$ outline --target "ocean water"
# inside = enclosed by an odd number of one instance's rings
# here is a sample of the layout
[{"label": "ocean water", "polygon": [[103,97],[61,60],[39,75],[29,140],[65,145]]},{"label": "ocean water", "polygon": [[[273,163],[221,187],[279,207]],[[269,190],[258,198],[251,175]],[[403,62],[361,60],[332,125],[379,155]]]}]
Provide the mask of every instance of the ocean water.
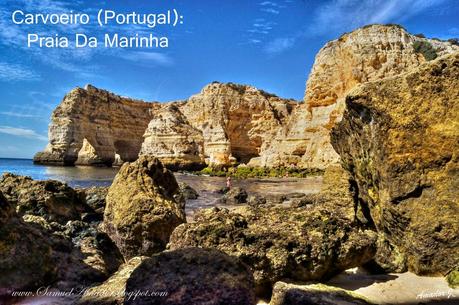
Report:
[{"label": "ocean water", "polygon": [[[0,158],[0,174],[7,172],[28,176],[38,180],[46,180],[51,179],[60,181],[68,184],[73,187],[110,186],[119,168],[103,168],[82,166],[72,167],[66,167],[34,165],[32,160],[20,159],[4,159]],[[307,178],[258,178],[238,180],[233,180],[233,185],[243,187],[249,194],[257,194],[261,195],[274,194],[286,194],[295,192],[306,193],[315,193],[321,190],[322,181],[322,177],[309,177]],[[226,186],[226,179],[221,177],[198,176],[184,173],[175,173],[177,181],[186,183],[195,189],[200,195],[198,199],[188,201],[186,205],[186,214],[191,217],[194,212],[201,208],[207,208],[217,206],[223,206],[217,201],[221,196],[217,191]]]},{"label": "ocean water", "polygon": [[109,186],[112,182],[119,168],[106,168],[84,167],[65,167],[51,166],[35,165],[32,160],[26,159],[8,159],[0,158],[0,174],[8,172],[20,175],[29,176],[36,180],[47,180],[52,179],[68,183],[72,187],[106,186]]}]

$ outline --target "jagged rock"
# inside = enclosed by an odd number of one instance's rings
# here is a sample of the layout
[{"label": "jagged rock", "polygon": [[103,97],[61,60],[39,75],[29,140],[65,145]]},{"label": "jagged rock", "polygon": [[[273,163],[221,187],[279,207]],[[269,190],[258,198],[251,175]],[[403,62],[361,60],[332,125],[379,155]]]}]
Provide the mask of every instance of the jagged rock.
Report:
[{"label": "jagged rock", "polygon": [[55,279],[57,270],[52,257],[52,249],[40,226],[27,225],[15,212],[14,204],[10,203],[0,192],[0,275],[0,296],[10,296],[12,291],[34,288],[38,287]]},{"label": "jagged rock", "polygon": [[75,285],[89,285],[96,282],[105,280],[110,274],[117,270],[123,259],[117,248],[106,234],[97,231],[97,223],[87,223],[81,220],[83,213],[87,208],[78,193],[66,185],[56,181],[35,181],[28,177],[23,177],[10,174],[5,174],[0,182],[0,188],[8,194],[1,198],[2,216],[0,231],[1,288],[5,291],[9,289],[30,289],[50,285],[56,288],[64,289],[75,287]]},{"label": "jagged rock", "polygon": [[259,205],[263,205],[267,203],[267,202],[266,198],[260,195],[256,194],[254,195],[250,195],[247,200],[247,203],[250,205],[258,206]]},{"label": "jagged rock", "polygon": [[349,190],[348,177],[341,168],[330,168],[325,175],[325,185],[322,193],[324,204],[305,207],[272,206],[242,207],[232,210],[215,208],[200,211],[195,217],[195,222],[178,226],[171,236],[169,248],[174,249],[196,246],[207,248],[215,248],[239,258],[253,269],[258,294],[265,294],[275,282],[284,278],[303,281],[324,279],[345,269],[360,265],[372,259],[375,253],[376,233],[356,220],[353,197]]},{"label": "jagged rock", "polygon": [[78,219],[81,213],[87,209],[83,201],[77,192],[64,183],[52,180],[42,181],[36,181],[29,177],[15,175],[9,173],[5,173],[0,180],[0,189],[8,200],[13,203],[20,215],[28,214],[35,215],[39,215],[44,217],[49,221],[64,224],[69,220]]},{"label": "jagged rock", "polygon": [[251,161],[252,165],[267,166],[287,166],[294,164],[302,168],[324,168],[339,161],[339,157],[331,145],[329,133],[333,126],[341,120],[345,105],[344,100],[347,93],[353,88],[359,84],[397,75],[417,67],[426,60],[423,55],[416,52],[413,44],[417,41],[424,41],[432,44],[438,55],[449,54],[459,50],[459,46],[454,45],[449,42],[426,39],[409,34],[405,29],[396,25],[369,25],[343,35],[338,39],[329,42],[318,52],[307,82],[304,103],[295,107],[286,124],[272,140],[268,142],[268,146],[262,147],[261,158]]},{"label": "jagged rock", "polygon": [[332,142],[350,173],[357,192],[360,208],[368,211],[379,233],[377,262],[387,270],[403,270],[407,268],[418,274],[443,274],[459,263],[459,192],[459,166],[458,162],[459,140],[459,52],[420,66],[412,72],[359,86],[346,97],[346,110],[342,122],[333,129]]},{"label": "jagged rock", "polygon": [[239,204],[246,203],[247,201],[248,195],[245,189],[244,189],[240,187],[232,187],[224,194],[220,200],[222,203],[231,205],[235,204]]},{"label": "jagged rock", "polygon": [[106,203],[106,197],[108,193],[109,187],[91,187],[80,190],[85,199],[85,203],[96,213],[103,216]]},{"label": "jagged rock", "polygon": [[161,109],[154,112],[153,117],[148,126],[144,135],[145,140],[142,145],[140,155],[151,155],[159,158],[164,165],[171,169],[178,170],[198,170],[205,167],[203,147],[204,140],[201,132],[190,125],[187,119],[180,111],[177,104],[168,104]]},{"label": "jagged rock", "polygon": [[132,273],[147,257],[134,257],[120,267],[119,270],[103,283],[97,286],[82,291],[82,298],[76,303],[79,305],[123,305],[126,297],[125,290],[127,293],[126,286],[127,281]]},{"label": "jagged rock", "polygon": [[350,304],[355,305],[369,305],[373,304],[368,301],[362,296],[355,293],[338,288],[321,284],[299,285],[289,284],[282,282],[278,282],[274,285],[273,294],[269,305],[302,305],[306,304],[323,305]]},{"label": "jagged rock", "polygon": [[159,107],[159,103],[146,103],[141,101],[124,98],[88,85],[85,89],[77,88],[68,93],[60,104],[53,112],[49,129],[49,143],[44,151],[36,154],[34,161],[41,164],[72,165],[76,163],[86,165],[112,165],[117,154],[123,161],[134,161],[138,156],[143,140],[143,135],[151,118],[152,110]]},{"label": "jagged rock", "polygon": [[180,182],[178,183],[182,194],[185,199],[190,200],[191,198],[191,200],[199,198],[199,193],[189,185],[183,182]]},{"label": "jagged rock", "polygon": [[[254,284],[253,277],[248,267],[236,259],[216,250],[195,248],[188,248],[175,251],[168,251],[157,254],[151,257],[136,257],[131,259],[106,281],[100,285],[96,286],[84,291],[83,296],[79,301],[78,305],[98,305],[147,304],[151,305],[158,304],[172,304],[176,305],[183,304],[220,304],[224,305],[231,304],[239,305],[248,304],[255,304]],[[149,291],[152,296],[134,296],[137,291],[142,292]],[[134,295],[122,294],[125,291]]]},{"label": "jagged rock", "polygon": [[143,261],[132,273],[127,282],[126,291],[153,291],[158,293],[165,292],[165,295],[154,297],[140,296],[136,299],[125,300],[125,305],[156,305],[186,305],[191,304],[202,305],[206,304],[237,305],[256,305],[253,276],[248,267],[235,258],[213,249],[187,248],[174,251],[163,252]]},{"label": "jagged rock", "polygon": [[126,259],[141,255],[149,255],[164,250],[170,235],[176,226],[185,222],[184,201],[174,175],[164,167],[158,159],[147,156],[143,156],[133,163],[125,163],[116,176],[106,198],[106,206],[104,216],[104,229],[114,241]]}]

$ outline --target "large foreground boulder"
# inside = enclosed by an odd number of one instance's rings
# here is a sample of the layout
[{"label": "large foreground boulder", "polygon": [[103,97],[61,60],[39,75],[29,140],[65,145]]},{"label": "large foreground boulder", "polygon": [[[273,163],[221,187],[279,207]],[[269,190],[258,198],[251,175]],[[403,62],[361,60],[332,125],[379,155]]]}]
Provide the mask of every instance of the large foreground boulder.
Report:
[{"label": "large foreground boulder", "polygon": [[326,177],[326,185],[322,194],[322,201],[316,203],[298,207],[275,206],[267,205],[237,208],[233,210],[223,209],[214,209],[204,210],[195,217],[195,222],[181,225],[173,232],[169,245],[172,250],[191,246],[218,249],[230,255],[238,257],[252,269],[257,287],[257,294],[268,294],[273,284],[280,279],[287,278],[302,281],[325,279],[345,269],[360,265],[372,259],[375,252],[376,234],[356,219],[353,200],[349,191],[348,178],[340,167],[328,170]]},{"label": "large foreground boulder", "polygon": [[202,305],[206,304],[219,305],[255,305],[254,280],[249,268],[237,259],[216,250],[196,248],[188,248],[175,251],[168,251],[153,255],[151,258],[143,257],[136,257],[131,259],[116,272],[112,277],[102,284],[84,291],[83,296],[78,304],[83,305],[139,305],[143,304],[154,305]]},{"label": "large foreground boulder", "polygon": [[179,225],[185,222],[184,201],[179,187],[173,174],[164,167],[158,159],[147,156],[143,156],[133,163],[125,163],[116,176],[106,198],[106,206],[104,214],[104,229],[114,241],[126,259],[141,255],[149,255],[164,250],[172,231]]},{"label": "large foreground boulder", "polygon": [[120,267],[118,271],[114,273],[111,277],[101,284],[81,291],[81,297],[77,304],[80,305],[123,305],[126,298],[128,296],[126,286],[127,281],[133,272],[147,257],[134,257]]},{"label": "large foreground boulder", "polygon": [[190,304],[201,305],[207,304],[218,305],[249,305],[256,304],[253,275],[248,267],[235,258],[216,250],[195,248],[187,248],[174,251],[162,252],[143,262],[134,271],[127,282],[126,288],[127,292],[138,291],[145,291],[156,292],[158,296],[140,296],[126,300],[124,304],[129,305],[186,305]]},{"label": "large foreground boulder", "polygon": [[356,186],[360,207],[369,211],[379,233],[377,262],[385,269],[391,271],[402,271],[408,269],[418,274],[444,274],[459,263],[459,65],[459,52],[420,66],[409,73],[360,86],[347,96],[344,118],[333,131],[332,138],[333,146],[340,155]]}]

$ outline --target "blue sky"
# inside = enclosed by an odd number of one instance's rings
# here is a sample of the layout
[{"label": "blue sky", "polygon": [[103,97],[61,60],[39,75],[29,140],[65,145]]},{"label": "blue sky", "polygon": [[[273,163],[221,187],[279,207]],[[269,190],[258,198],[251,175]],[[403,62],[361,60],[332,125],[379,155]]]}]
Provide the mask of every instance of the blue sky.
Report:
[{"label": "blue sky", "polygon": [[[16,157],[29,158],[46,145],[47,129],[51,113],[69,89],[89,83],[122,95],[152,101],[166,101],[184,99],[200,91],[203,86],[213,81],[250,84],[283,97],[302,99],[306,80],[317,52],[326,42],[360,26],[372,23],[399,23],[413,33],[423,33],[428,37],[448,38],[459,37],[459,0],[334,0],[323,1],[301,0],[202,0],[198,1],[182,0],[113,0],[107,1],[85,0],[2,0],[0,14],[0,157]],[[14,25],[11,20],[11,13],[17,9],[34,13],[86,12],[93,18],[99,8],[106,8],[121,12],[153,13],[175,8],[184,16],[184,24],[175,28],[159,27],[152,30],[138,25],[100,28],[94,25],[78,26]],[[168,35],[170,47],[166,49],[74,49],[41,49],[37,47],[27,48],[25,40],[28,32],[47,34],[73,35],[76,31],[99,36],[106,32],[117,32],[121,35],[154,33],[159,36]]]}]

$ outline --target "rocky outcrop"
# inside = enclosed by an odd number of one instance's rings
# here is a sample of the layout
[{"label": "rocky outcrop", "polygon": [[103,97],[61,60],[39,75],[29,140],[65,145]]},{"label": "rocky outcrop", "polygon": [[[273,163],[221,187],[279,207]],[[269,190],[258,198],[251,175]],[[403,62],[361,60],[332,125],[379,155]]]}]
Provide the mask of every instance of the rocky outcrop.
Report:
[{"label": "rocky outcrop", "polygon": [[252,165],[273,166],[287,166],[293,163],[300,167],[324,168],[339,161],[339,157],[331,145],[330,140],[330,131],[335,124],[341,120],[345,106],[344,101],[346,94],[353,88],[359,84],[397,75],[416,67],[426,61],[423,55],[415,50],[414,43],[421,41],[431,44],[439,56],[459,51],[459,47],[448,42],[421,38],[410,34],[400,26],[394,25],[370,25],[343,35],[338,39],[328,42],[317,54],[313,67],[308,79],[305,95],[305,102],[294,109],[285,127],[280,130],[276,138],[269,142],[267,147],[263,147],[260,158],[252,161]]},{"label": "rocky outcrop", "polygon": [[144,136],[145,139],[142,145],[140,155],[151,155],[158,158],[171,169],[187,169],[192,170],[204,167],[204,153],[203,149],[204,139],[201,131],[191,126],[186,117],[181,113],[177,104],[169,104],[158,110],[153,113],[153,118],[150,122]]},{"label": "rocky outcrop", "polygon": [[179,187],[173,174],[164,167],[157,158],[143,156],[133,163],[125,163],[116,176],[106,198],[106,206],[104,214],[104,229],[114,241],[126,259],[141,255],[149,255],[164,250],[170,235],[175,227],[185,222],[184,201]]},{"label": "rocky outcrop", "polygon": [[296,101],[283,99],[250,86],[231,84],[224,84],[215,82],[207,86],[199,94],[192,96],[180,109],[188,119],[191,125],[202,131],[204,139],[204,156],[207,164],[228,164],[234,161],[247,162],[252,158],[258,156],[262,146],[268,143],[285,121],[296,104]]},{"label": "rocky outcrop", "polygon": [[11,174],[5,174],[0,181],[0,262],[0,295],[10,295],[11,291],[17,289],[33,289],[49,285],[54,288],[67,289],[82,285],[87,285],[105,280],[110,274],[117,270],[122,261],[122,257],[118,250],[106,234],[97,230],[98,222],[89,222],[83,221],[84,215],[91,211],[90,207],[85,204],[84,199],[78,199],[77,192],[66,185],[56,181],[35,181],[27,177],[16,176]]},{"label": "rocky outcrop", "polygon": [[408,269],[418,274],[445,274],[459,263],[459,174],[459,51],[421,66],[412,72],[359,86],[346,97],[346,109],[343,120],[333,129],[332,138],[333,145],[341,157],[345,166],[350,172],[356,187],[360,206],[369,211],[379,234],[377,262],[385,269],[400,271]]},{"label": "rocky outcrop", "polygon": [[330,305],[342,304],[363,305],[369,305],[373,304],[368,301],[362,296],[355,293],[338,288],[321,284],[299,285],[289,284],[282,282],[278,282],[274,285],[273,294],[269,305],[300,305],[307,304]]},{"label": "rocky outcrop", "polygon": [[[129,295],[127,294],[126,285],[128,280],[133,272],[147,257],[134,257],[120,267],[111,277],[101,284],[84,290],[81,293],[81,298],[78,300],[77,305],[123,305],[125,300]],[[135,291],[130,292],[135,294]]]},{"label": "rocky outcrop", "polygon": [[252,158],[258,156],[262,146],[268,142],[284,124],[292,109],[296,103],[291,100],[285,100],[250,86],[238,85],[229,83],[225,84],[214,82],[206,87],[198,94],[183,102],[174,103],[164,106],[160,111],[156,112],[144,136],[145,140],[140,154],[155,155],[170,168],[199,168],[207,165],[216,166],[225,166],[240,162],[247,162]]},{"label": "rocky outcrop", "polygon": [[77,304],[82,305],[119,305],[128,304],[137,305],[146,304],[150,305],[159,304],[183,305],[194,304],[250,305],[255,304],[254,281],[249,268],[236,259],[216,250],[196,248],[188,248],[175,251],[168,251],[156,254],[151,257],[136,257],[131,259],[104,283],[86,290]]},{"label": "rocky outcrop", "polygon": [[67,185],[60,182],[51,180],[43,181],[36,181],[29,177],[21,176],[5,173],[0,180],[0,189],[8,200],[13,203],[19,215],[34,215],[43,217],[48,221],[63,224],[70,220],[79,219],[80,214],[86,209],[85,203],[80,197],[78,193]]},{"label": "rocky outcrop", "polygon": [[141,101],[124,98],[88,85],[85,89],[77,88],[68,93],[60,104],[53,112],[49,129],[49,143],[44,151],[36,154],[34,162],[44,164],[69,165],[79,164],[84,165],[113,165],[116,154],[124,161],[133,161],[137,159],[143,140],[143,135],[152,117],[151,112],[159,105],[154,103],[146,103]]},{"label": "rocky outcrop", "polygon": [[321,195],[323,199],[321,203],[298,207],[264,205],[238,208],[233,210],[215,208],[201,211],[195,218],[195,222],[178,226],[171,236],[169,248],[176,249],[197,246],[207,248],[215,248],[239,258],[253,270],[258,294],[267,293],[273,284],[280,279],[287,278],[300,281],[321,280],[348,268],[360,265],[372,259],[375,251],[376,234],[356,220],[353,198],[349,190],[348,178],[341,168],[328,169],[325,178],[325,186]]},{"label": "rocky outcrop", "polygon": [[8,201],[0,191],[0,275],[0,296],[5,295],[10,295],[12,291],[19,289],[23,289],[36,287],[42,283],[54,279],[56,272],[56,268],[52,261],[51,247],[44,236],[42,230],[38,227],[28,225],[17,216],[14,205]]},{"label": "rocky outcrop", "polygon": [[252,305],[256,304],[254,289],[254,280],[249,268],[238,260],[219,251],[211,249],[189,248],[172,251],[168,251],[155,255],[141,263],[133,272],[127,282],[126,291],[144,291],[148,290],[159,294],[163,291],[163,295],[155,296],[139,296],[136,300],[132,298],[125,301],[126,305],[158,304],[165,305],[211,304],[232,305]]}]

